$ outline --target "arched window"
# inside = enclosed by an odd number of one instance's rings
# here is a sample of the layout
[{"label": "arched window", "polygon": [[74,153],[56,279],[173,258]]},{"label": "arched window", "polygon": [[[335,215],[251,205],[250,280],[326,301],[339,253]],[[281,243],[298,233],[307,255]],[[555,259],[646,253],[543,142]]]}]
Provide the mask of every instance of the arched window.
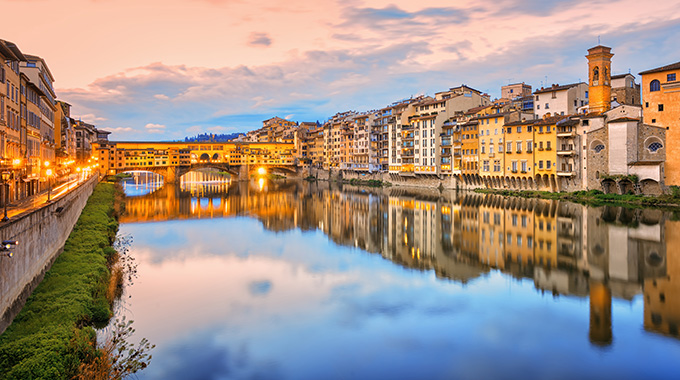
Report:
[{"label": "arched window", "polygon": [[601,151],[605,149],[605,146],[602,144],[596,144],[593,149],[596,153],[600,153]]},{"label": "arched window", "polygon": [[658,80],[654,80],[650,82],[650,92],[653,92],[660,91],[660,83]]},{"label": "arched window", "polygon": [[593,70],[593,82],[598,81],[599,79],[599,68],[597,65]]},{"label": "arched window", "polygon": [[648,146],[648,150],[651,152],[656,152],[660,149],[664,147],[663,146],[660,142],[655,142],[657,141],[653,142]]}]

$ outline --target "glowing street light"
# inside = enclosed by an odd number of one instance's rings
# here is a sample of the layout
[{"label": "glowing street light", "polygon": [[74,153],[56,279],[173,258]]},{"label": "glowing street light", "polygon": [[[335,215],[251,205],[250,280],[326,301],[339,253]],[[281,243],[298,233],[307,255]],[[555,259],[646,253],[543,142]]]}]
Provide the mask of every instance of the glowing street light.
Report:
[{"label": "glowing street light", "polygon": [[47,169],[46,172],[48,184],[48,191],[47,198],[47,202],[50,202],[51,200],[51,183],[52,169]]},{"label": "glowing street light", "polygon": [[7,171],[6,171],[1,174],[3,182],[4,202],[4,217],[2,218],[2,222],[6,222],[10,220],[9,219],[7,213],[7,205],[9,198],[8,199],[9,187],[9,181],[11,173]]}]

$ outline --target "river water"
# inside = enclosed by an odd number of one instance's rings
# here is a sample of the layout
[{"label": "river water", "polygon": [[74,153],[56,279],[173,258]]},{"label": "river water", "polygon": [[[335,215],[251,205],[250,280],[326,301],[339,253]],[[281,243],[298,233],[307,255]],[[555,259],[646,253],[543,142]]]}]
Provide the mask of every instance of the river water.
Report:
[{"label": "river water", "polygon": [[259,180],[234,184],[214,174],[188,173],[177,186],[130,179],[126,184],[126,213],[121,219],[120,234],[132,236],[130,251],[139,266],[135,283],[127,287],[119,313],[133,320],[138,335],[156,344],[150,366],[139,374],[140,379],[626,379],[680,378],[680,222],[659,211],[612,207],[590,208],[562,202],[400,188],[371,189],[300,182]]}]

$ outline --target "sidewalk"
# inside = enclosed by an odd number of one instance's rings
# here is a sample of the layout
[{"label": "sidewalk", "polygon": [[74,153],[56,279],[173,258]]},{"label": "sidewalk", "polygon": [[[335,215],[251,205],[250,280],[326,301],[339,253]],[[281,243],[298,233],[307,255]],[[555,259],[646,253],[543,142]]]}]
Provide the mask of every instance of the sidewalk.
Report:
[{"label": "sidewalk", "polygon": [[[47,202],[48,190],[43,190],[42,192],[35,194],[16,202],[8,204],[7,209],[7,215],[10,219],[15,216],[28,211],[39,208]],[[50,200],[56,199],[62,196],[72,189],[76,188],[78,183],[83,182],[90,177],[78,181],[78,176],[71,175],[67,180],[52,188],[50,192]],[[0,220],[4,214],[4,208],[0,208]]]}]

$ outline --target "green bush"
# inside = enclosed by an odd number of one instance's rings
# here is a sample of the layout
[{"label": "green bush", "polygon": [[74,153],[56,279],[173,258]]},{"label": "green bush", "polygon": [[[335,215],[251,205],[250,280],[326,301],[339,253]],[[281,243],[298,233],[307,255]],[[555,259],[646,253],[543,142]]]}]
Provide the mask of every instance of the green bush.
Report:
[{"label": "green bush", "polygon": [[113,216],[115,185],[110,183],[99,183],[90,197],[64,246],[64,250],[47,273],[39,286],[35,289],[14,321],[0,337],[0,379],[69,379],[76,375],[81,362],[93,349],[92,343],[95,338],[94,330],[87,325],[96,322],[105,322],[111,317],[111,308],[105,297],[109,274],[107,259],[112,254],[110,246],[119,226]]}]

